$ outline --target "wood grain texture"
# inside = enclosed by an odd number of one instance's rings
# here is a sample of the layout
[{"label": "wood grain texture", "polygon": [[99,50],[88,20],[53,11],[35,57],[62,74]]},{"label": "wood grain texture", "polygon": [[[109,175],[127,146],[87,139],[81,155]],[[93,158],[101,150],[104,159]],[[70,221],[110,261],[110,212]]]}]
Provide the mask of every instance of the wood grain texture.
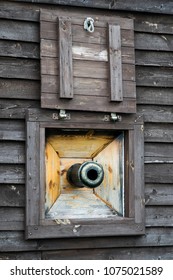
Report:
[{"label": "wood grain texture", "polygon": [[1,78],[0,81],[0,98],[19,99],[35,100],[39,100],[40,98],[40,86],[39,81],[27,80],[21,79],[17,79],[9,78],[11,79],[5,78],[6,79]]},{"label": "wood grain texture", "polygon": [[7,164],[5,163],[14,164],[21,164],[25,163],[25,148],[23,143],[19,142],[20,143],[8,142],[1,142],[0,140],[0,164]]},{"label": "wood grain texture", "polygon": [[0,207],[4,206],[5,207],[24,207],[25,205],[25,186],[23,185],[9,184],[11,185],[5,184],[1,184],[0,187],[1,196],[0,197]]},{"label": "wood grain texture", "polygon": [[46,188],[45,207],[45,211],[51,210],[50,209],[60,195],[60,159],[58,155],[52,146],[49,142],[46,143],[45,152],[45,159],[46,179]]},{"label": "wood grain texture", "polygon": [[47,260],[70,260],[74,260],[78,259],[83,260],[89,260],[87,259],[94,260],[138,260],[136,259],[145,260],[172,260],[173,258],[172,254],[173,250],[171,246],[169,246],[164,248],[164,255],[163,252],[163,248],[153,248],[149,247],[143,248],[134,248],[132,247],[127,249],[123,248],[100,249],[93,249],[91,255],[91,250],[88,249],[84,250],[67,250],[64,252],[60,250],[61,251],[48,251],[43,253],[42,255],[42,259]]},{"label": "wood grain texture", "polygon": [[110,24],[108,25],[109,43],[109,63],[110,83],[110,100],[113,101],[121,101],[123,100],[122,83],[122,70],[121,51],[121,39],[120,26],[116,25],[112,25]]},{"label": "wood grain texture", "polygon": [[27,201],[26,208],[26,225],[28,224],[37,225],[39,220],[39,214],[38,207],[40,199],[39,186],[40,188],[40,175],[38,171],[39,170],[40,162],[40,143],[39,128],[39,124],[37,123],[32,122],[27,124],[27,135],[26,156],[26,197]]},{"label": "wood grain texture", "polygon": [[60,17],[59,20],[59,66],[60,86],[60,98],[73,98],[73,73],[72,54],[72,40],[71,23],[71,19],[66,17]]}]

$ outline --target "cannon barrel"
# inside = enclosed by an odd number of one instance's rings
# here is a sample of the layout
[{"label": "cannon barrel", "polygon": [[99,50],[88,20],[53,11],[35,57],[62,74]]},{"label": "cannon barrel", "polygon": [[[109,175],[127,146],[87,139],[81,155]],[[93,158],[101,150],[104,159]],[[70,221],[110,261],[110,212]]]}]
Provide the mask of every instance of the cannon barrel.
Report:
[{"label": "cannon barrel", "polygon": [[95,162],[91,161],[87,161],[82,164],[78,163],[75,164],[70,167],[67,172],[67,179],[70,184],[75,187],[80,187],[80,188],[84,187],[93,188],[97,187],[102,183],[104,176],[104,172],[103,167],[99,164]]}]

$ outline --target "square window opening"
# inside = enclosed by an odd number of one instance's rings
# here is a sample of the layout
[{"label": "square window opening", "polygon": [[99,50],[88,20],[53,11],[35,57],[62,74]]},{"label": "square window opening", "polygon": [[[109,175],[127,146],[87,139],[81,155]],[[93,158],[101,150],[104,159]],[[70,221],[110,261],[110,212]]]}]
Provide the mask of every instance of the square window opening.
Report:
[{"label": "square window opening", "polygon": [[125,132],[121,130],[110,132],[91,130],[74,130],[66,129],[60,130],[47,128],[45,132],[45,218],[49,220],[62,219],[89,219],[119,217],[125,217],[125,204],[124,200],[125,186],[125,165],[124,154]]}]

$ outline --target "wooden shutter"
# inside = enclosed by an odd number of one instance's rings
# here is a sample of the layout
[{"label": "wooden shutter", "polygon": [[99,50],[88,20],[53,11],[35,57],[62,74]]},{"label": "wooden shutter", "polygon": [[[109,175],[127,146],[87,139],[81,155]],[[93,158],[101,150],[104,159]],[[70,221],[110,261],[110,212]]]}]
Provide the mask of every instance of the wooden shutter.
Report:
[{"label": "wooden shutter", "polygon": [[55,11],[41,10],[40,21],[41,61],[41,108],[62,109],[99,112],[110,112],[133,113],[136,111],[136,95],[135,72],[134,45],[134,39],[133,20],[110,15],[104,17],[87,10],[89,15],[94,19],[94,32],[91,33],[85,30],[83,25],[86,18],[86,12],[76,10],[74,11],[66,11],[59,8]]}]

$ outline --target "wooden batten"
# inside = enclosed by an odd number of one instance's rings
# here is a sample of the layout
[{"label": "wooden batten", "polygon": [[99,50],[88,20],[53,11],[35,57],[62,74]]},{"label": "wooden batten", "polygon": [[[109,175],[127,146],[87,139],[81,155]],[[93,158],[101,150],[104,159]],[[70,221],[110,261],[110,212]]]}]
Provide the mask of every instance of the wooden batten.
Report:
[{"label": "wooden batten", "polygon": [[114,25],[110,24],[108,25],[109,43],[108,41],[109,47],[109,57],[110,77],[110,92],[111,96],[110,100],[113,101],[121,101],[123,100],[122,83],[122,73],[121,44],[121,37],[120,26],[118,25]]},{"label": "wooden batten", "polygon": [[72,58],[72,42],[71,23],[71,19],[67,17],[59,17],[59,66],[60,86],[60,98],[73,98],[73,77]]}]

